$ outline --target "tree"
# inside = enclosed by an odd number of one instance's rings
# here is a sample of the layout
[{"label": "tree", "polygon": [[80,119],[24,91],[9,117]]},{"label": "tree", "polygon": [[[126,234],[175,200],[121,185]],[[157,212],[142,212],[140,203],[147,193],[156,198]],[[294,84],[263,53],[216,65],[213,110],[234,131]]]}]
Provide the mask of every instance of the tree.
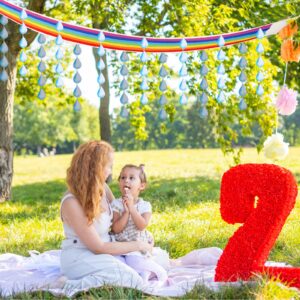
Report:
[{"label": "tree", "polygon": [[[151,1],[139,0],[135,4],[139,9],[132,10],[137,24],[134,33],[141,35],[190,36],[208,35],[241,30],[245,28],[254,27],[269,23],[300,14],[300,6],[287,1],[260,1],[256,0],[241,3],[240,1],[207,0],[196,3],[190,0]],[[282,62],[279,56],[279,46],[276,37],[263,40],[265,51],[265,77],[264,84],[265,94],[262,98],[255,96],[255,86],[257,69],[256,64],[257,54],[255,50],[257,42],[248,43],[249,49],[247,56],[248,64],[247,71],[248,77],[247,86],[248,94],[246,98],[248,108],[242,112],[238,107],[239,98],[232,92],[236,85],[236,79],[239,74],[235,60],[239,54],[235,47],[227,47],[228,57],[224,63],[227,71],[227,86],[225,90],[229,96],[226,103],[219,105],[216,100],[217,88],[217,79],[214,71],[208,74],[209,86],[209,100],[207,106],[209,113],[208,121],[214,126],[218,143],[225,154],[229,153],[233,154],[234,161],[238,164],[241,151],[236,145],[240,145],[240,138],[237,128],[233,128],[233,124],[238,123],[242,129],[243,136],[252,136],[254,131],[259,133],[257,149],[261,149],[266,136],[270,135],[275,125],[275,110],[271,103],[271,94],[275,91],[273,83],[274,78],[282,80]],[[198,95],[200,81],[196,79],[199,72],[199,57],[190,59],[189,66],[189,73],[191,77],[189,83],[190,95]],[[211,53],[215,51],[209,51],[210,58],[208,63],[210,70],[216,70],[218,63]],[[140,120],[140,108],[133,103],[135,109],[131,109],[132,115],[137,114]],[[300,79],[296,75],[291,84]],[[137,87],[134,94],[141,93]],[[292,64],[290,70],[295,70]],[[141,137],[147,138],[147,133]],[[156,96],[150,99],[157,99]],[[138,124],[146,124],[141,122]]]},{"label": "tree", "polygon": [[[113,31],[123,32],[120,27],[134,19],[133,26],[127,26],[127,31],[135,35],[148,36],[189,36],[210,35],[214,33],[230,32],[258,26],[276,21],[280,18],[286,18],[290,16],[299,14],[299,6],[293,5],[288,1],[262,1],[257,0],[240,3],[236,0],[207,0],[196,3],[190,0],[170,0],[166,1],[154,0],[122,1],[114,2],[87,1],[73,1],[76,6],[76,11],[88,16],[93,27]],[[274,38],[264,42],[267,59],[266,63],[268,71],[264,82],[265,94],[261,99],[255,96],[255,86],[249,82],[255,82],[255,74],[257,70],[255,63],[255,45],[251,44],[248,56],[251,63],[248,68],[250,74],[248,83],[247,110],[241,113],[237,108],[239,99],[234,95],[226,105],[221,106],[216,103],[215,99],[217,90],[215,76],[210,76],[210,99],[208,105],[210,113],[209,122],[215,126],[217,140],[225,154],[230,153],[234,154],[235,163],[239,161],[240,149],[233,147],[239,144],[239,137],[236,130],[232,129],[232,124],[238,122],[244,127],[243,134],[251,135],[255,123],[259,124],[259,137],[258,150],[261,149],[265,137],[269,135],[275,125],[274,120],[275,110],[271,107],[270,92],[273,87],[272,78],[280,78],[280,70],[282,63],[274,49],[278,49],[278,41]],[[148,138],[146,127],[145,113],[149,111],[147,106],[142,107],[138,104],[141,93],[139,87],[140,79],[135,74],[139,73],[136,60],[131,60],[130,64],[135,73],[129,73],[133,84],[131,91],[137,101],[128,106],[131,113],[130,124],[136,128],[136,137],[144,140]],[[234,64],[234,57],[239,53],[231,48],[227,50],[231,56],[226,62],[226,67],[229,71],[228,85],[226,90],[229,94],[235,86],[235,79],[238,73],[231,69]],[[194,85],[199,85],[199,82],[191,80],[190,85],[190,95],[197,95],[197,90]],[[192,78],[199,72],[193,60],[190,67],[190,74]],[[104,98],[102,113],[107,113],[107,106],[108,100]],[[153,71],[158,65],[153,58],[149,67]],[[170,105],[168,109],[172,120],[174,113],[174,106]],[[151,102],[157,100],[157,93],[148,96]],[[212,57],[211,70],[216,68],[217,61]],[[272,55],[272,66],[268,59]],[[154,82],[150,89],[157,86]],[[118,67],[118,62],[113,65]],[[106,85],[107,90],[110,85]]]},{"label": "tree", "polygon": [[[86,0],[71,0],[75,7],[75,12],[80,15],[86,15],[89,19],[85,21],[85,25],[90,25],[96,29],[111,31],[123,32],[128,12],[135,1],[131,0],[103,0],[92,0],[94,1]],[[105,80],[103,87],[105,94],[104,98],[100,102],[99,116],[100,128],[100,135],[101,139],[106,141],[111,142],[111,128],[109,112],[110,96],[110,80],[108,74],[108,63],[107,54],[105,54],[103,58],[106,67],[103,71],[103,73]],[[96,47],[93,51],[96,65],[99,59],[99,58]]]},{"label": "tree", "polygon": [[112,121],[113,127],[113,132],[112,139],[114,146],[117,150],[129,150],[152,149],[188,148],[199,148],[216,147],[215,136],[214,137],[213,127],[205,120],[200,118],[199,111],[199,103],[192,104],[187,106],[179,106],[176,99],[169,100],[177,109],[177,114],[175,120],[172,122],[162,122],[159,117],[159,112],[160,108],[154,102],[150,102],[148,105],[152,111],[145,114],[146,121],[147,125],[148,137],[146,140],[135,140],[135,129],[128,121],[119,115],[121,109],[116,109],[115,116]]},{"label": "tree", "polygon": [[[15,149],[28,148],[32,150],[39,149],[43,146],[56,147],[66,143],[72,142],[76,144],[80,144],[89,140],[97,139],[98,135],[98,120],[96,108],[81,100],[82,110],[78,112],[72,111],[69,106],[58,107],[56,98],[52,94],[46,106],[40,102],[26,101],[22,100],[23,104],[19,104],[20,99],[18,97],[14,106],[14,141]],[[65,103],[67,103],[66,96],[64,94]]]},{"label": "tree", "polygon": [[[8,75],[8,80],[4,82],[0,81],[0,164],[0,203],[11,198],[11,187],[13,172],[13,108],[17,74],[17,59],[21,49],[19,43],[21,36],[19,32],[19,26],[16,22],[9,21],[6,27],[8,34],[6,41],[9,50],[6,56],[9,64],[6,70]],[[62,3],[55,0],[28,0],[24,1],[18,1],[22,7],[40,13],[53,14],[53,16],[58,15],[60,11],[65,10],[70,14],[71,10],[65,9],[68,7],[68,3]],[[37,34],[37,32],[28,29],[28,32],[25,36],[28,46],[32,44]]]},{"label": "tree", "polygon": [[[55,147],[60,143],[76,140],[76,136],[70,124],[72,116],[72,111],[69,109],[58,109],[54,104],[43,107],[40,103],[40,105],[31,101],[26,101],[24,105],[16,104],[14,108],[15,113],[14,120],[14,144],[20,147],[27,147],[33,149],[41,149],[41,146],[50,146]],[[55,103],[55,98],[50,97],[49,102]]]},{"label": "tree", "polygon": [[[9,35],[7,40],[6,40],[9,50],[7,57],[9,64],[8,69],[7,67],[8,80],[4,82],[0,81],[0,160],[0,202],[10,199],[11,193],[11,187],[13,172],[13,112],[14,94],[16,78],[16,67],[18,55],[21,49],[18,42],[22,36],[19,34],[18,25],[10,20],[6,27]],[[31,0],[25,5],[29,9],[41,13],[44,11],[46,0]],[[29,45],[30,45],[36,36],[37,32],[29,31],[26,35],[26,39]]]}]

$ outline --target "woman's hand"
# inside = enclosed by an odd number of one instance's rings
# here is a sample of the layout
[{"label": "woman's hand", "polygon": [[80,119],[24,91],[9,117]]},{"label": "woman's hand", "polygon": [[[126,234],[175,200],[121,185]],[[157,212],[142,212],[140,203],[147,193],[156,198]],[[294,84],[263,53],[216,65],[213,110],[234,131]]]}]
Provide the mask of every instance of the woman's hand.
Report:
[{"label": "woman's hand", "polygon": [[140,241],[135,242],[138,243],[138,251],[144,252],[144,253],[148,252],[152,253],[153,245],[148,243],[149,242]]}]

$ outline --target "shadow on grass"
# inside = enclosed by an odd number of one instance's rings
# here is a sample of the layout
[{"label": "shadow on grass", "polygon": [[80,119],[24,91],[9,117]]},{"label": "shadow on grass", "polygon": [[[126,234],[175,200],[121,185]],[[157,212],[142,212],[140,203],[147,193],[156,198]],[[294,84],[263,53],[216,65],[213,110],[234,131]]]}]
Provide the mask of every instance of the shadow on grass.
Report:
[{"label": "shadow on grass", "polygon": [[[220,181],[205,177],[194,177],[192,178],[181,178],[166,180],[154,179],[148,184],[148,188],[140,196],[151,203],[154,211],[161,212],[170,209],[183,208],[189,205],[204,202],[219,202]],[[116,183],[110,185],[116,198],[121,196]]]},{"label": "shadow on grass", "polygon": [[0,211],[0,224],[11,224],[15,220],[21,221],[35,218],[39,219],[50,220],[57,218],[58,213],[57,209],[54,209],[54,206],[59,206],[60,200],[66,189],[64,182],[59,180],[42,183],[36,183],[17,186],[12,188],[12,193],[13,197],[11,201],[3,204],[4,205],[8,204],[9,207],[1,208]]},{"label": "shadow on grass", "polygon": [[66,190],[66,186],[63,180],[57,180],[55,181],[50,181],[46,182],[29,184],[13,187],[12,192],[13,197],[12,202],[15,203],[20,203],[26,205],[47,205],[59,202],[61,197]]},{"label": "shadow on grass", "polygon": [[[220,182],[206,177],[196,177],[192,178],[180,178],[168,180],[152,179],[145,192],[141,194],[144,199],[152,203],[154,211],[162,212],[168,209],[176,210],[176,208],[183,208],[189,205],[201,202],[217,202],[219,199],[219,192]],[[40,183],[29,184],[13,187],[13,199],[10,203],[18,207],[17,212],[0,210],[0,219],[2,224],[8,224],[14,219],[27,219],[36,217],[46,219],[50,219],[56,217],[58,212],[53,210],[53,206],[59,203],[62,196],[66,190],[66,186],[64,180],[59,180]],[[117,182],[115,182],[110,186],[116,198],[120,196]]]}]

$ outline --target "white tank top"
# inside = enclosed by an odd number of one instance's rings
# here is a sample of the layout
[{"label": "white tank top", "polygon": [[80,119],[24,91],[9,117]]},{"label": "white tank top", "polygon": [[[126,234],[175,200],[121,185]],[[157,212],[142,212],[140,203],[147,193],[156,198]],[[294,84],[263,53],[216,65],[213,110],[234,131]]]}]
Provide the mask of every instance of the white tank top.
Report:
[{"label": "white tank top", "polygon": [[[109,202],[105,194],[103,200],[107,201],[108,210],[101,213],[99,217],[93,221],[93,225],[100,237],[103,242],[110,242],[111,238],[109,234],[112,221],[112,210]],[[62,242],[62,249],[71,248],[87,248],[80,240],[78,236],[73,229],[73,228],[63,221],[62,216],[61,217],[63,224],[65,238]],[[67,192],[64,196],[61,201],[61,207],[63,202],[70,198],[76,198],[72,193]]]}]

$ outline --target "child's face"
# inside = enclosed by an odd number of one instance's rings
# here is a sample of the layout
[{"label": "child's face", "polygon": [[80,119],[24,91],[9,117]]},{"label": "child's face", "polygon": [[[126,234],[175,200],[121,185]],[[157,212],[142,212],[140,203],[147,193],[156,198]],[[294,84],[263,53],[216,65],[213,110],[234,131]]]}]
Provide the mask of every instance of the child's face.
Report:
[{"label": "child's face", "polygon": [[145,187],[145,183],[142,183],[139,176],[140,172],[138,169],[134,168],[125,168],[120,175],[119,184],[120,190],[122,194],[122,196],[128,193],[129,193],[136,199],[138,198],[140,191],[142,191]]}]

